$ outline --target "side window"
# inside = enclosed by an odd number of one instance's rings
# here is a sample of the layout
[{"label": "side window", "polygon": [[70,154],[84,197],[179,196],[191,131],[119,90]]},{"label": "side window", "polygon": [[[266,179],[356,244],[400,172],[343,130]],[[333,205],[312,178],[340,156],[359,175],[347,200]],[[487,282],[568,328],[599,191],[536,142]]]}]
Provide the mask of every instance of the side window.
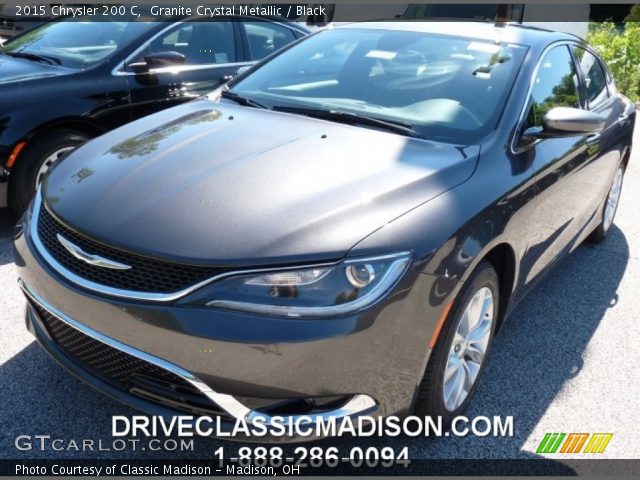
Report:
[{"label": "side window", "polygon": [[178,25],[153,40],[144,54],[173,51],[183,54],[186,58],[186,65],[219,64],[236,62],[236,49],[233,26],[232,22],[224,21],[194,21]]},{"label": "side window", "polygon": [[293,32],[285,26],[262,21],[257,21],[253,22],[244,22],[244,27],[249,48],[250,58],[255,61],[259,60],[293,42],[296,38]]},{"label": "side window", "polygon": [[608,96],[607,83],[607,77],[599,60],[592,54],[584,49],[579,47],[574,47],[574,53],[585,82],[586,96],[588,103],[590,109],[596,108],[607,100]]},{"label": "side window", "polygon": [[573,59],[567,46],[563,45],[554,48],[547,53],[541,61],[533,85],[531,97],[531,106],[527,116],[527,128],[532,126],[541,127],[543,118],[547,111],[553,108],[562,106],[580,108],[578,89],[579,82]]}]

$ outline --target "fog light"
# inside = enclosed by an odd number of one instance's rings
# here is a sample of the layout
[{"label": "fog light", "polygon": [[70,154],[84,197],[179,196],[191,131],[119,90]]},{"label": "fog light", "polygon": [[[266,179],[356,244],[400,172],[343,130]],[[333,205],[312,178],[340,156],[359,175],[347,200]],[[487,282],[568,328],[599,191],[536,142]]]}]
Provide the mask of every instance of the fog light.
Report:
[{"label": "fog light", "polygon": [[375,270],[371,264],[359,264],[357,265],[351,265],[347,266],[345,272],[347,278],[352,285],[357,288],[361,288],[365,287],[371,283],[375,278]]}]

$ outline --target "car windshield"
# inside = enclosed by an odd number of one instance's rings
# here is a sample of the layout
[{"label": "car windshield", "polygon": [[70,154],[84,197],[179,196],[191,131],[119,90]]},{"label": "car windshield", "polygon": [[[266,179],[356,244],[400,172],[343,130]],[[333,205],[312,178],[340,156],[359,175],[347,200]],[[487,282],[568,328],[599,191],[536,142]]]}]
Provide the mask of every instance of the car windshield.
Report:
[{"label": "car windshield", "polygon": [[[473,142],[494,128],[526,51],[524,46],[489,42],[481,40],[410,31],[374,29],[342,28],[324,31],[312,36],[268,62],[247,76],[231,84],[227,97],[235,96],[269,108],[303,114],[325,111],[324,118],[337,121],[352,120],[357,115],[400,125],[424,138],[458,144]],[[373,121],[361,122],[371,128],[377,128]]]},{"label": "car windshield", "polygon": [[58,21],[44,24],[8,42],[0,50],[2,54],[59,65],[71,68],[83,69],[93,66],[109,57],[121,48],[159,24],[148,22],[93,22],[85,21],[81,18],[75,21]]}]

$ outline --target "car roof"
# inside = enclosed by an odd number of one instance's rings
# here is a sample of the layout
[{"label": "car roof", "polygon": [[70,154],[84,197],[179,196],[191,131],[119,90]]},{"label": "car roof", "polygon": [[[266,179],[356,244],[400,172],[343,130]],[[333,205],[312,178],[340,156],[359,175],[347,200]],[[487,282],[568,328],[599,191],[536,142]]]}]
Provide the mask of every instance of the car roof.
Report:
[{"label": "car roof", "polygon": [[584,43],[581,38],[571,34],[553,31],[538,27],[509,22],[485,22],[429,21],[403,21],[384,21],[352,23],[336,27],[336,29],[370,29],[427,33],[455,36],[497,42],[510,43],[531,46],[543,46],[555,41],[568,40]]}]

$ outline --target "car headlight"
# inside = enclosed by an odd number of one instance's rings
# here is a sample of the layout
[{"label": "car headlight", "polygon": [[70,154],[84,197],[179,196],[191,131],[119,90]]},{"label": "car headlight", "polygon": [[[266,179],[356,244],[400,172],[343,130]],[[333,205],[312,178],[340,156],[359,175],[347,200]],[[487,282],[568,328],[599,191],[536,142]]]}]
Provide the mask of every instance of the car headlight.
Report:
[{"label": "car headlight", "polygon": [[269,315],[293,317],[325,317],[348,314],[367,308],[385,295],[397,282],[405,272],[410,262],[410,252],[364,258],[350,259],[334,265],[325,265],[296,269],[286,269],[234,275],[217,281],[206,288],[204,304],[209,307]]}]

